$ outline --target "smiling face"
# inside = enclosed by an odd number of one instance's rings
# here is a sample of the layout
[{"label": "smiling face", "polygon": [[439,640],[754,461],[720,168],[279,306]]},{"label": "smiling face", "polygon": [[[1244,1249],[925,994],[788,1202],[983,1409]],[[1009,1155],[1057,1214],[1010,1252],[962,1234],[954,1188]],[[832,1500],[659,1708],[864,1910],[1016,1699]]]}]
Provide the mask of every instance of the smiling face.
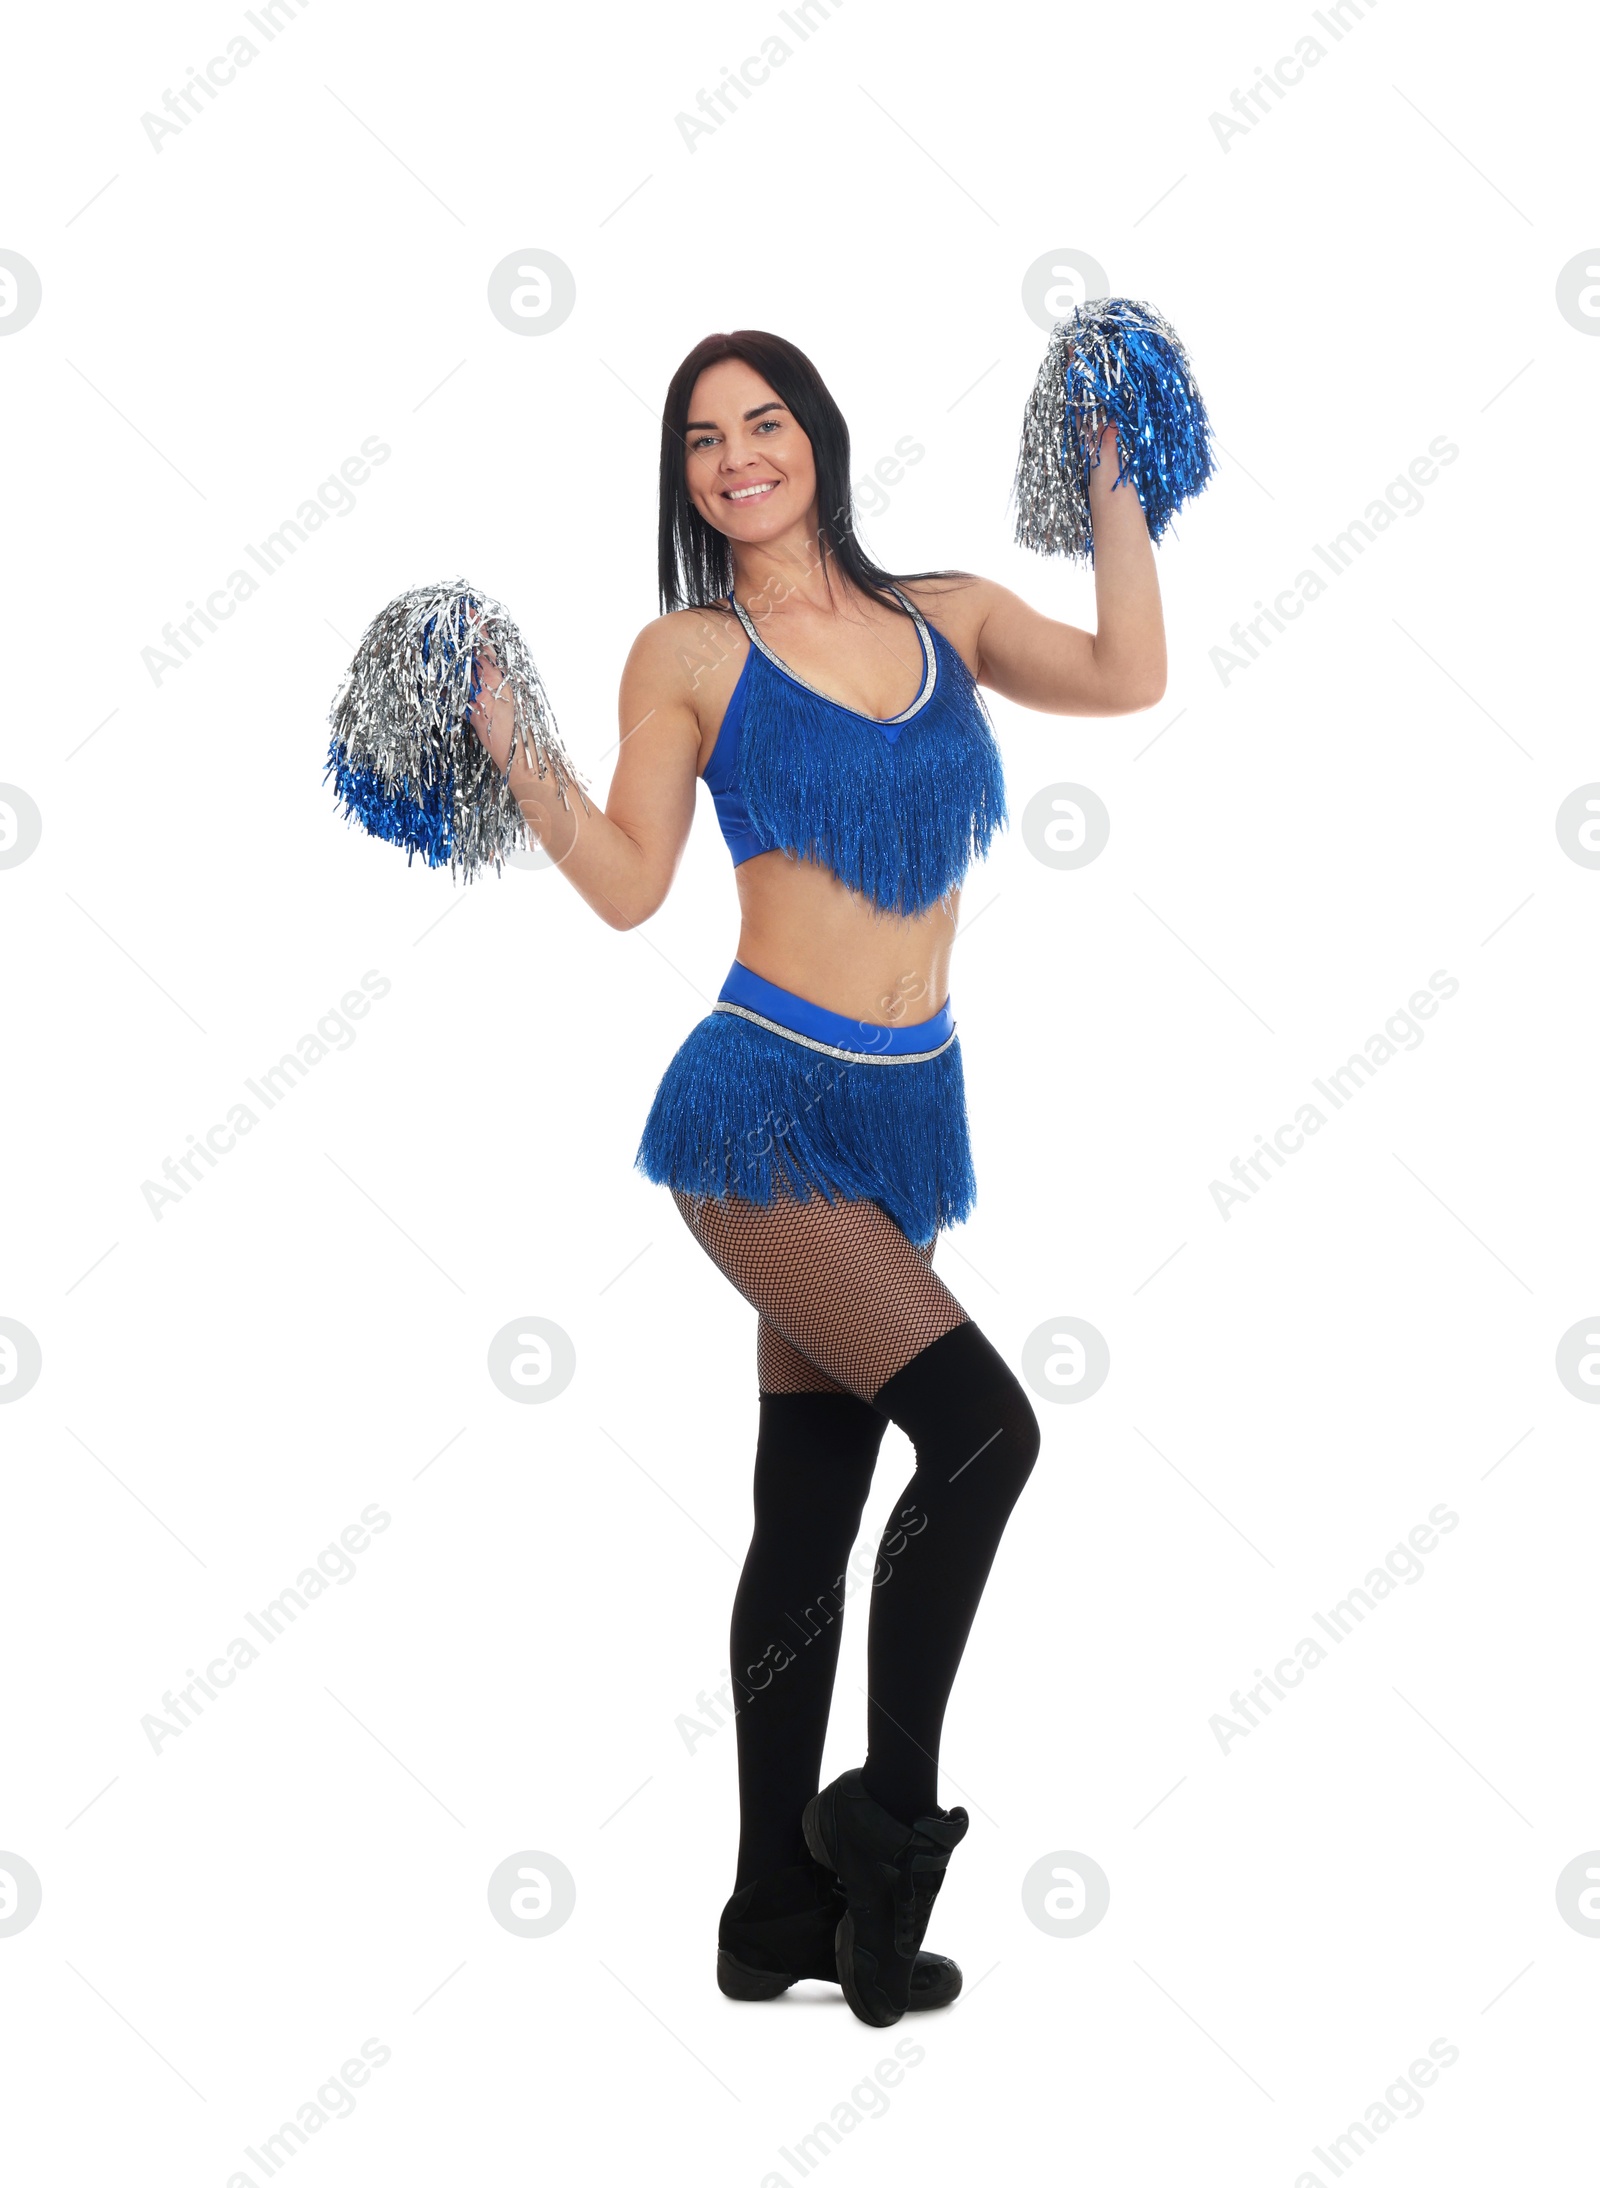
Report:
[{"label": "smiling face", "polygon": [[734,541],[754,545],[771,541],[797,523],[810,520],[816,497],[816,471],[810,439],[767,381],[743,359],[726,357],[700,374],[692,392],[685,434],[685,483],[694,505],[710,525]]}]

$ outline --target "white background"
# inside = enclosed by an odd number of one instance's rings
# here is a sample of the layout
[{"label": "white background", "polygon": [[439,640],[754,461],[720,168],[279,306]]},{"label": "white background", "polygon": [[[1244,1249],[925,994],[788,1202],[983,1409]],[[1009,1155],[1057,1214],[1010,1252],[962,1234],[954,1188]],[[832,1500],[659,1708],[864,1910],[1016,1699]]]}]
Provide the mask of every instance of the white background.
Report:
[{"label": "white background", "polygon": [[[39,1918],[0,1945],[0,2011],[19,2181],[224,2185],[366,2038],[393,2057],[292,2163],[295,2180],[800,2181],[784,2156],[908,2035],[926,2056],[815,2168],[829,2179],[1333,2182],[1323,2150],[1441,2037],[1460,2057],[1366,2155],[1361,2177],[1423,2183],[1552,2177],[1587,2120],[1598,1943],[1558,1914],[1556,1876],[1600,1840],[1592,1697],[1597,1415],[1556,1377],[1557,1340],[1599,1305],[1593,1146],[1596,873],[1562,852],[1556,808],[1600,772],[1588,655],[1597,344],[1556,310],[1558,271],[1596,243],[1588,51],[1565,20],[1371,8],[1252,129],[1220,143],[1209,118],[1317,25],[1300,4],[1127,13],[831,7],[783,68],[691,152],[674,117],[782,27],[775,5],[553,15],[466,3],[446,12],[312,5],[159,151],[140,119],[247,26],[237,7],[102,8],[12,23],[1,242],[39,269],[43,309],[3,342],[8,634],[0,774],[41,809],[41,847],[1,875],[9,1151],[0,1310],[39,1339],[41,1379],[0,1417],[8,1599],[1,1843],[43,1879]],[[1227,457],[1159,554],[1173,669],[1158,710],[1103,723],[994,706],[1015,813],[1050,784],[1090,786],[1113,816],[1108,849],[1081,872],[1048,869],[1013,830],[969,884],[954,972],[981,1200],[937,1265],[1007,1357],[1061,1314],[1104,1333],[1112,1373],[1083,1405],[1040,1404],[1045,1452],[998,1562],[949,1713],[941,1797],[973,1813],[928,1940],[967,1969],[958,2006],[876,2033],[816,1986],[759,2009],[720,1998],[712,1958],[737,1832],[732,1728],[687,1747],[677,1723],[721,1677],[756,1425],[753,1320],[631,1160],[655,1081],[732,958],[736,900],[707,799],[669,904],[640,932],[606,931],[550,869],[457,888],[337,822],[321,780],[328,700],[366,619],[404,587],[464,571],[518,615],[580,767],[604,790],[623,653],[654,610],[656,409],[677,360],[712,328],[772,327],[812,355],[851,421],[858,475],[909,434],[927,451],[864,534],[890,568],[973,567],[1073,622],[1093,620],[1089,574],[1016,551],[1005,511],[1022,408],[1046,342],[1020,301],[1027,267],[1072,248],[1183,333]],[[1424,1034],[1225,1222],[1209,1189],[1439,970],[1460,983]],[[155,683],[140,656],[373,434],[392,458],[190,661]],[[158,1754],[140,1724],[371,1503],[392,1521],[301,1621]],[[1209,1723],[1441,1502],[1459,1524],[1273,1716],[1223,1751]],[[142,1190],[372,968],[391,984],[356,1033],[158,1220]],[[1441,435],[1460,457],[1267,652],[1224,684],[1209,656]],[[530,1314],[571,1333],[578,1373],[548,1407],[509,1404],[485,1372],[492,1334]],[[542,338],[510,334],[486,308],[489,269],[531,247],[573,269],[577,309]],[[488,1875],[518,1850],[556,1855],[577,1881],[573,1918],[539,1940],[490,1919]],[[1028,1920],[1022,1876],[1065,1849],[1104,1867],[1110,1913],[1076,1940]],[[861,1759],[864,1622],[848,1628],[827,1771]],[[872,1540],[912,1458],[893,1431],[866,1521]]]}]

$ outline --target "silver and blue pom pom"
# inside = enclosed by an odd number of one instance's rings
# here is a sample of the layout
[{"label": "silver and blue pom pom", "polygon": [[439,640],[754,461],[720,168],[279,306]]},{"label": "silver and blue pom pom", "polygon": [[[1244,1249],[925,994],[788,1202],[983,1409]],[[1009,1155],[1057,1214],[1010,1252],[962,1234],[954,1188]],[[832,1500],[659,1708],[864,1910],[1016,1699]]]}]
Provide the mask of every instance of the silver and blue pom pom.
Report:
[{"label": "silver and blue pom pom", "polygon": [[331,737],[324,777],[334,782],[336,808],[371,835],[405,849],[408,863],[419,853],[429,867],[448,866],[463,882],[534,842],[508,783],[466,717],[484,682],[478,656],[491,648],[514,707],[513,744],[542,777],[551,774],[564,807],[573,788],[588,812],[580,781],[561,745],[548,699],[518,628],[502,604],[460,580],[413,589],[390,602],[370,623],[330,706]]},{"label": "silver and blue pom pom", "polygon": [[1176,512],[1202,491],[1215,469],[1209,422],[1186,351],[1172,326],[1148,304],[1124,298],[1104,298],[1083,304],[1056,325],[1025,414],[1014,489],[1017,544],[1038,553],[1094,561],[1088,472],[1100,462],[1099,439],[1108,423],[1116,425],[1119,456],[1117,488],[1131,480],[1142,505],[1152,541],[1161,539]]}]

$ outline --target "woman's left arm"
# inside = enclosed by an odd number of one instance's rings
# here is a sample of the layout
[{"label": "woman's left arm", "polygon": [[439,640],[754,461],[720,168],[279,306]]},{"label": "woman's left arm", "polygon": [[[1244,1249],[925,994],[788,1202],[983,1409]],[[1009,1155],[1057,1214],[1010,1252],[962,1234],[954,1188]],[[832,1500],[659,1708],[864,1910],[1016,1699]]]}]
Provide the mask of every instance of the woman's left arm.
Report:
[{"label": "woman's left arm", "polygon": [[978,680],[1020,705],[1043,713],[1110,716],[1157,705],[1166,687],[1166,647],[1155,559],[1144,515],[1131,477],[1113,492],[1118,460],[1115,428],[1108,425],[1100,443],[1100,463],[1089,473],[1089,498],[1093,530],[1097,628],[1093,634],[1042,615],[1005,587],[985,583],[982,619],[977,636]]}]

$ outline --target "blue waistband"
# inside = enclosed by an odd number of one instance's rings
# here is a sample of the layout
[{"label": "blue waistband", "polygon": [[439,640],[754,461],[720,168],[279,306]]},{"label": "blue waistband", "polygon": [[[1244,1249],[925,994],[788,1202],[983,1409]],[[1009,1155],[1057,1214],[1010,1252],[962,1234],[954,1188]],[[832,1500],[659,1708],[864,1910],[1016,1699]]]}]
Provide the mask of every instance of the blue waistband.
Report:
[{"label": "blue waistband", "polygon": [[841,1014],[805,999],[763,978],[735,959],[717,1001],[757,1015],[810,1040],[862,1055],[922,1055],[946,1045],[955,1031],[950,997],[938,1013],[917,1023],[882,1026]]}]

